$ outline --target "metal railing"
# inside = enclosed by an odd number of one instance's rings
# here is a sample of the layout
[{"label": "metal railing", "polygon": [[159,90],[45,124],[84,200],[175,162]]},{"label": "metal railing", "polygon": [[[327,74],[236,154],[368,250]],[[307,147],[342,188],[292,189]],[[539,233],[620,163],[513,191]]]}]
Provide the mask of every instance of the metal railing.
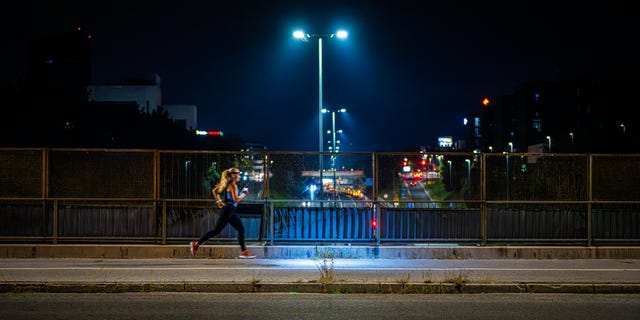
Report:
[{"label": "metal railing", "polygon": [[[218,213],[210,193],[223,168],[237,167],[244,173],[240,184],[251,188],[250,196],[237,207],[245,224],[247,240],[266,243],[369,243],[374,244],[417,243],[536,244],[541,243],[594,245],[605,244],[632,245],[640,242],[640,155],[610,154],[342,153],[197,151],[73,149],[0,149],[0,242],[132,242],[165,244],[193,240],[214,226]],[[235,241],[236,231],[229,227],[212,241]],[[327,157],[323,174],[319,174],[319,156]]]}]

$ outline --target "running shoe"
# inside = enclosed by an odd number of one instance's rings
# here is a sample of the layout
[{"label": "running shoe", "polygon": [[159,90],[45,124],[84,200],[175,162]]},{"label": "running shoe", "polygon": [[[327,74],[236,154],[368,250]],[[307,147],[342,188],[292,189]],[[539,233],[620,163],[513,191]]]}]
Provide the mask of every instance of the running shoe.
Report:
[{"label": "running shoe", "polygon": [[240,252],[239,258],[244,259],[252,259],[256,257],[255,255],[251,253],[247,250]]},{"label": "running shoe", "polygon": [[190,245],[190,251],[193,256],[196,256],[197,252],[199,246],[197,242],[191,242]]}]

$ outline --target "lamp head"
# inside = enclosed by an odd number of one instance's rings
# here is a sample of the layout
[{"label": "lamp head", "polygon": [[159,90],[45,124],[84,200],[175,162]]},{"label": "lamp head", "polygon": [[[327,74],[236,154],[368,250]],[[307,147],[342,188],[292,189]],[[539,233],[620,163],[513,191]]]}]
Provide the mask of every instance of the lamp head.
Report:
[{"label": "lamp head", "polygon": [[348,32],[344,30],[340,30],[335,33],[335,36],[340,39],[346,39],[348,36]]},{"label": "lamp head", "polygon": [[309,37],[310,37],[309,35],[300,30],[297,30],[293,32],[293,37],[296,39],[304,41],[308,41]]}]

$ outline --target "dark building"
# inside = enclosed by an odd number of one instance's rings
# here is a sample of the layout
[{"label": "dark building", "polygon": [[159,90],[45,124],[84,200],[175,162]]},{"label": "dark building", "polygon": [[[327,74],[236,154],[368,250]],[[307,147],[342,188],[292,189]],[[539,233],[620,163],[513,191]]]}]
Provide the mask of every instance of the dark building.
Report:
[{"label": "dark building", "polygon": [[31,41],[28,54],[28,67],[27,82],[30,89],[40,91],[53,91],[71,93],[84,92],[92,79],[92,45],[91,36],[79,28],[66,32],[37,38]]},{"label": "dark building", "polygon": [[91,36],[79,28],[67,32],[35,38],[29,44],[26,89],[26,100],[23,114],[24,126],[29,128],[23,137],[25,146],[69,146],[69,140],[78,135],[87,102],[87,86],[91,83],[92,75],[92,44]]},{"label": "dark building", "polygon": [[606,81],[572,81],[570,82],[528,82],[517,88],[513,94],[503,96],[500,102],[482,106],[478,114],[471,114],[468,119],[466,137],[468,144],[468,151],[478,150],[484,152],[527,152],[531,146],[541,146],[544,152],[568,153],[572,152],[587,153],[640,153],[638,119],[628,107],[630,103],[628,92],[614,82]]}]

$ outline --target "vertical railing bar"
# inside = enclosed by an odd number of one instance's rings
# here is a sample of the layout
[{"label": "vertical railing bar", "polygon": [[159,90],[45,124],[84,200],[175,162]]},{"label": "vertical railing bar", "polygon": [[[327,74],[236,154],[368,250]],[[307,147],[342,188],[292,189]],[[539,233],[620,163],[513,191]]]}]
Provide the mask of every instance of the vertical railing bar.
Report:
[{"label": "vertical railing bar", "polygon": [[275,215],[274,208],[274,204],[273,202],[269,202],[269,213],[270,211],[269,218],[269,236],[268,242],[269,240],[270,245],[274,245],[274,213]]},{"label": "vertical railing bar", "polygon": [[592,218],[593,184],[593,155],[590,154],[588,160],[588,189],[589,187],[588,193],[587,216],[587,245],[589,248],[592,244]]},{"label": "vertical railing bar", "polygon": [[[379,196],[379,155],[375,151],[372,155],[373,167],[374,180],[374,184],[373,204],[375,212],[375,220],[377,223],[376,227],[372,230],[375,232],[374,236],[375,238],[376,246],[380,246],[380,227],[381,223],[380,219]],[[370,221],[367,225],[372,228]]]},{"label": "vertical railing bar", "polygon": [[48,213],[47,209],[48,195],[48,148],[42,148],[42,162],[41,183],[40,196],[42,200],[43,232],[42,231],[43,237],[46,240],[48,231]]},{"label": "vertical railing bar", "polygon": [[484,247],[487,243],[487,205],[486,184],[486,180],[487,176],[486,171],[486,154],[482,154],[481,161],[482,161],[481,166],[480,178],[481,204],[481,230],[482,244]]},{"label": "vertical railing bar", "polygon": [[54,200],[53,203],[53,221],[52,240],[53,244],[57,244],[58,238],[57,230],[58,226],[58,200]]},{"label": "vertical railing bar", "polygon": [[[162,199],[162,207],[161,228],[161,242],[163,245],[167,244],[167,211],[166,213],[167,207],[167,203],[166,199]],[[155,200],[154,202],[154,210],[155,208]]]}]

